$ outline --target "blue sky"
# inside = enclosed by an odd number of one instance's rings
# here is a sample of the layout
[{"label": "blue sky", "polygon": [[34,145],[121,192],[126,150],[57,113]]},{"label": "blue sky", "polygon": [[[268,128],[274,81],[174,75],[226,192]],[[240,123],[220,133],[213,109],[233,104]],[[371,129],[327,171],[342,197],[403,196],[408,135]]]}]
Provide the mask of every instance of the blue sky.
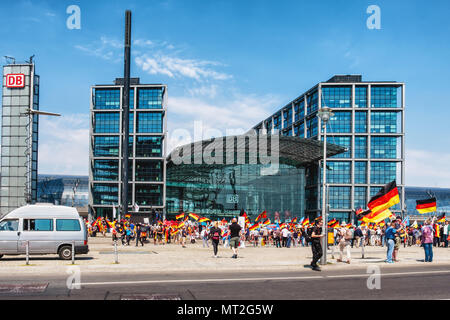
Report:
[{"label": "blue sky", "polygon": [[[35,54],[38,73],[41,77],[41,109],[62,113],[60,120],[41,118],[39,173],[88,174],[88,141],[90,85],[109,83],[123,74],[122,55],[124,10],[133,10],[133,28],[132,75],[140,77],[142,83],[166,83],[169,87],[168,132],[181,128],[192,129],[193,121],[203,121],[205,128],[214,128],[224,133],[226,129],[247,129],[320,81],[325,81],[335,74],[363,74],[363,80],[392,80],[406,83],[407,110],[406,117],[407,185],[450,187],[450,156],[448,137],[450,66],[450,25],[447,21],[450,4],[447,0],[430,2],[418,1],[241,1],[171,1],[69,1],[55,0],[51,1],[17,1],[12,4],[4,0],[0,5],[0,18],[6,28],[0,28],[0,56],[13,56],[22,61]],[[66,27],[67,7],[74,4],[81,8],[81,30],[70,30]],[[381,10],[381,30],[369,30],[366,26],[368,5],[378,5]]]}]

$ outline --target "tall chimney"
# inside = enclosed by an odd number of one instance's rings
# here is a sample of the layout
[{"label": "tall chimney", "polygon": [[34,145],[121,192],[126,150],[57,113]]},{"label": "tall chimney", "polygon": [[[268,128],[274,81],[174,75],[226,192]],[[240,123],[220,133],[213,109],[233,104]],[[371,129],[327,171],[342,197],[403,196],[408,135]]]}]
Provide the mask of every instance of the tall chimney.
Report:
[{"label": "tall chimney", "polygon": [[123,110],[122,115],[122,194],[121,198],[122,216],[128,213],[128,168],[129,152],[128,148],[129,142],[129,114],[130,80],[130,62],[131,40],[131,11],[127,10],[125,13],[125,24],[124,69],[124,81],[122,105]]}]

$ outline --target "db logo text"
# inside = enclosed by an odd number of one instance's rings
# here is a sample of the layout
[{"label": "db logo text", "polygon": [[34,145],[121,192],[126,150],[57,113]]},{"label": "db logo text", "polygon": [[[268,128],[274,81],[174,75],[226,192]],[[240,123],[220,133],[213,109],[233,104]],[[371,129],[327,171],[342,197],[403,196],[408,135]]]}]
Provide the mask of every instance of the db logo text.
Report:
[{"label": "db logo text", "polygon": [[6,87],[9,88],[24,88],[25,86],[25,75],[23,74],[10,74],[6,75]]}]

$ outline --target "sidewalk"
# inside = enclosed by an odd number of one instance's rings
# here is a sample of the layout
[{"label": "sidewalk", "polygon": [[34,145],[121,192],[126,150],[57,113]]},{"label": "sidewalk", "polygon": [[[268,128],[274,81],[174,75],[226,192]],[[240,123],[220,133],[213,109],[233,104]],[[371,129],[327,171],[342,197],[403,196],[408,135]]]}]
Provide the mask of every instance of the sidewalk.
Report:
[{"label": "sidewalk", "polygon": [[[201,241],[194,244],[187,244],[187,248],[183,248],[179,245],[172,244],[164,245],[156,245],[147,243],[144,247],[135,247],[135,241],[129,246],[118,245],[119,259],[119,264],[115,264],[114,248],[110,237],[105,238],[101,237],[89,238],[89,244],[90,252],[86,255],[80,255],[76,257],[75,264],[80,267],[81,271],[90,273],[119,272],[131,273],[144,271],[149,273],[172,272],[248,271],[311,270],[304,267],[309,265],[312,257],[311,248],[295,247],[288,248],[258,247],[248,246],[239,250],[238,259],[231,259],[232,253],[230,248],[219,247],[219,258],[213,258],[212,246],[203,249]],[[0,275],[15,273],[27,274],[34,273],[41,274],[50,273],[55,274],[59,273],[66,274],[67,266],[71,266],[71,261],[65,261],[59,260],[57,255],[48,255],[44,256],[30,256],[30,265],[26,266],[25,256],[4,256],[0,261]],[[338,248],[334,250],[334,259],[328,254],[328,265],[323,267],[322,270],[333,269],[348,269],[365,266],[369,264],[387,265],[384,261],[386,257],[386,248],[376,247],[365,247],[365,258],[362,260],[361,249],[354,248],[351,250],[352,260],[350,265],[336,262],[339,257]],[[424,265],[424,250],[420,247],[401,247],[399,251],[399,262],[388,266]],[[450,248],[433,248],[434,257],[432,265],[445,264],[450,265]]]}]

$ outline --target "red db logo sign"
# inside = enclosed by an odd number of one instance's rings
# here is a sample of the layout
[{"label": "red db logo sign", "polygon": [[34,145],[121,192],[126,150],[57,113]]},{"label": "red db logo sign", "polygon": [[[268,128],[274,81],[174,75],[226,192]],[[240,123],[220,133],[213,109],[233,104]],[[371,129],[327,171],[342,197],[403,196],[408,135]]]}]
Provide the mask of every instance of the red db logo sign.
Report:
[{"label": "red db logo sign", "polygon": [[25,84],[25,75],[23,74],[10,74],[6,75],[6,86],[9,88],[24,88]]}]

